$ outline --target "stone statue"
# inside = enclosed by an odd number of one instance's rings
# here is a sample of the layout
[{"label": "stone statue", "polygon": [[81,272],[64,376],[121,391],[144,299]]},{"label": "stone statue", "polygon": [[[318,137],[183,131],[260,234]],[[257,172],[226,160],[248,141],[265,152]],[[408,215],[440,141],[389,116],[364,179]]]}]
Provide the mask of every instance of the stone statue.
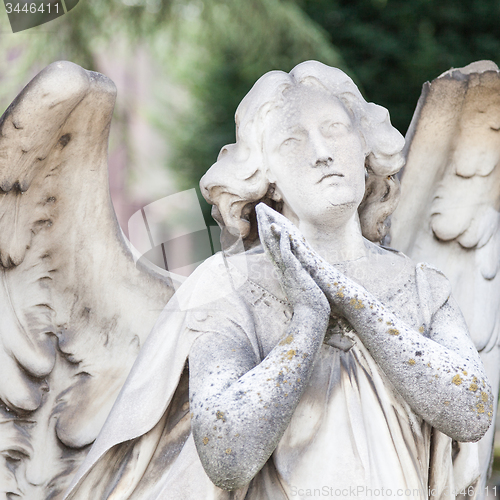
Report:
[{"label": "stone statue", "polygon": [[[493,415],[496,415],[500,373],[499,317],[500,279],[498,272],[500,261],[499,201],[500,119],[500,73],[496,65],[489,61],[480,61],[463,68],[448,71],[432,82],[425,85],[407,136],[407,161],[402,182],[402,197],[392,219],[391,244],[415,259],[432,263],[441,269],[450,280],[454,294],[467,322],[472,339],[480,355],[493,388]],[[486,480],[493,458],[494,425],[479,443],[479,451],[482,474],[478,489],[480,499],[484,497]]]},{"label": "stone statue", "polygon": [[386,219],[395,208],[399,186],[394,176],[403,165],[403,137],[391,126],[386,109],[365,102],[352,80],[339,70],[311,61],[299,65],[289,73],[272,72],[262,76],[236,110],[237,143],[225,147],[200,184],[228,238],[243,238],[244,252],[231,247],[202,264],[169,301],[141,352],[101,432],[72,483],[65,499],[272,499],[305,498],[317,490],[340,496],[392,496],[454,498],[456,490],[474,484],[478,477],[477,446],[453,447],[453,442],[475,442],[485,434],[492,421],[494,399],[486,374],[445,276],[428,264],[416,264],[404,255],[377,245],[387,231]]},{"label": "stone statue", "polygon": [[[0,471],[0,492],[6,498],[143,500],[163,499],[272,500],[312,497],[318,489],[324,496],[452,499],[464,487],[472,497],[480,480],[477,442],[491,426],[498,389],[498,366],[489,368],[494,385],[493,392],[473,341],[444,275],[429,264],[415,263],[404,255],[379,244],[389,232],[388,219],[399,201],[399,182],[396,177],[408,153],[408,180],[427,153],[425,140],[428,99],[419,105],[410,149],[390,123],[387,110],[365,101],[351,79],[340,70],[311,61],[299,65],[288,74],[276,70],[261,77],[236,111],[237,142],[222,149],[219,157],[200,183],[223,233],[224,251],[207,260],[179,287],[173,276],[136,264],[114,217],[107,186],[106,147],[115,93],[112,81],[64,61],[47,67],[22,91],[0,120],[0,258],[1,262],[0,441],[4,461]],[[418,256],[412,247],[395,242],[411,233],[429,239],[418,219],[403,215],[412,209],[407,194],[393,223],[393,245]],[[494,89],[492,70],[469,76],[466,70],[440,79],[466,96],[468,85],[481,94],[481,85]],[[443,172],[455,144],[450,140],[429,185],[445,184]],[[469,248],[457,233],[442,237],[437,209],[430,212],[435,236]],[[486,177],[493,171],[481,165],[469,177]],[[420,190],[426,184],[415,179],[402,188]],[[414,208],[432,206],[430,197],[414,203]],[[497,346],[495,334],[484,343]],[[488,125],[494,132],[499,126],[493,119]],[[458,293],[465,297],[466,279]]]},{"label": "stone statue", "polygon": [[162,276],[135,264],[115,217],[110,200],[107,177],[107,144],[116,91],[113,83],[105,77],[68,62],[58,62],[49,66],[30,82],[3,115],[0,122],[0,312],[0,498],[34,500],[61,498],[71,479],[99,432],[154,322],[173,292],[172,283]]}]

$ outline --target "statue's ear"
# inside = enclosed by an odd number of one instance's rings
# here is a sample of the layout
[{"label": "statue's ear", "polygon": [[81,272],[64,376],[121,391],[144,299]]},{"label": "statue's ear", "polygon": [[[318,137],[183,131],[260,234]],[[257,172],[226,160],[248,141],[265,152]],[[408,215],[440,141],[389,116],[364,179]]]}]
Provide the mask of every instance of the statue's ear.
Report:
[{"label": "statue's ear", "polygon": [[277,180],[274,174],[268,166],[264,163],[263,172],[265,172],[265,174],[269,183],[270,187],[272,186],[275,187],[276,181]]},{"label": "statue's ear", "polygon": [[267,193],[267,197],[274,201],[279,202],[283,199],[282,195],[279,189],[276,184],[277,178],[272,171],[264,161],[263,170],[265,173],[267,180],[269,184]]},{"label": "statue's ear", "polygon": [[274,201],[276,202],[280,202],[284,199],[283,198],[282,194],[278,187],[274,184],[270,184],[268,191],[268,197]]},{"label": "statue's ear", "polygon": [[365,158],[366,159],[369,155],[371,153],[371,149],[369,145],[361,128],[362,127],[358,127],[358,133],[360,138],[363,151]]}]

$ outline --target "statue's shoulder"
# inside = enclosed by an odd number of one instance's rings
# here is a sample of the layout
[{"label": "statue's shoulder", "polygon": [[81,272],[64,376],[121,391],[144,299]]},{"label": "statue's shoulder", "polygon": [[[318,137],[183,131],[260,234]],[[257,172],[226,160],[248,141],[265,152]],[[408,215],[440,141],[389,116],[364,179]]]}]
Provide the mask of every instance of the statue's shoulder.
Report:
[{"label": "statue's shoulder", "polygon": [[399,274],[399,281],[404,281],[409,280],[414,281],[420,300],[424,300],[429,303],[429,307],[435,311],[441,307],[449,298],[451,294],[451,286],[449,281],[442,271],[430,264],[425,262],[416,262],[403,253],[389,247],[380,247],[381,252],[384,252],[388,259],[395,264],[399,262],[400,267],[406,271]]},{"label": "statue's shoulder", "polygon": [[234,315],[239,311],[245,316],[244,310],[251,310],[259,298],[267,296],[274,302],[288,305],[273,265],[263,251],[256,250],[230,255],[219,252],[206,260],[191,274],[177,291],[175,295],[172,307],[176,307],[182,311],[189,311],[190,318],[196,310],[195,316],[201,316],[201,311],[207,312],[214,317],[227,314]]},{"label": "statue's shoulder", "polygon": [[249,288],[258,289],[282,302],[286,302],[286,297],[280,285],[278,274],[274,266],[260,245],[252,249],[252,250],[227,257],[227,261],[233,272],[245,277]]}]

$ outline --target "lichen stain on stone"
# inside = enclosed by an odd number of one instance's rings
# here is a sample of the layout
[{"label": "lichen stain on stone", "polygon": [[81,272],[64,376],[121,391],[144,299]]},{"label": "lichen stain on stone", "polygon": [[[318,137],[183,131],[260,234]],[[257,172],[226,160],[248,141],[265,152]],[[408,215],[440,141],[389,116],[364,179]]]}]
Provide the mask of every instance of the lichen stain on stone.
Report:
[{"label": "lichen stain on stone", "polygon": [[462,384],[463,381],[462,380],[459,374],[457,374],[453,377],[452,381],[454,384],[458,386]]},{"label": "lichen stain on stone", "polygon": [[479,404],[476,404],[478,414],[479,413],[485,413],[484,405],[482,403],[478,403]]},{"label": "lichen stain on stone", "polygon": [[285,345],[290,344],[293,340],[294,339],[293,335],[289,335],[278,343],[282,346]]},{"label": "lichen stain on stone", "polygon": [[354,298],[353,297],[350,301],[350,305],[354,307],[356,309],[361,309],[365,307],[361,300]]},{"label": "lichen stain on stone", "polygon": [[481,398],[483,402],[487,402],[488,400],[488,394],[486,392],[482,392],[481,394]]},{"label": "lichen stain on stone", "polygon": [[378,318],[378,321],[381,322],[384,320],[382,318]]},{"label": "lichen stain on stone", "polygon": [[216,414],[216,418],[222,420],[224,422],[226,421],[224,417],[224,413],[222,411],[218,410],[217,410]]},{"label": "lichen stain on stone", "polygon": [[209,440],[209,438],[205,436],[203,439],[203,444],[206,445],[208,444]]},{"label": "lichen stain on stone", "polygon": [[469,390],[473,392],[476,392],[478,388],[478,387],[476,383],[472,382],[470,385]]},{"label": "lichen stain on stone", "polygon": [[412,364],[412,366],[416,364],[416,361],[414,359],[410,359],[408,362],[411,366]]},{"label": "lichen stain on stone", "polygon": [[229,448],[225,450],[226,454],[230,454],[232,452],[231,448]]},{"label": "lichen stain on stone", "polygon": [[424,333],[425,330],[424,326],[420,326],[419,329],[419,331],[420,333]]},{"label": "lichen stain on stone", "polygon": [[296,351],[292,349],[293,350],[289,350],[286,354],[286,358],[287,356],[288,360],[290,360],[296,355]]},{"label": "lichen stain on stone", "polygon": [[444,404],[448,406],[450,403],[450,401],[445,401]]},{"label": "lichen stain on stone", "polygon": [[400,334],[399,330],[395,329],[396,328],[392,328],[388,330],[388,332],[391,336],[392,335],[396,336]]},{"label": "lichen stain on stone", "polygon": [[466,377],[468,373],[467,372],[467,371],[463,370],[462,372]]}]

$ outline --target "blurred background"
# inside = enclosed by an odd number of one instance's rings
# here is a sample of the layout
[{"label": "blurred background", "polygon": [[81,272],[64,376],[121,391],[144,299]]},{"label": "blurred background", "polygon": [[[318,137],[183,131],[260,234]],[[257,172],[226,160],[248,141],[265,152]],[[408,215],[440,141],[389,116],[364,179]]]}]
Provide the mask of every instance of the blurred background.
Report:
[{"label": "blurred background", "polygon": [[[40,70],[53,61],[66,59],[109,76],[119,89],[110,142],[110,179],[112,196],[119,221],[126,235],[128,218],[140,208],[164,196],[198,186],[199,179],[215,160],[221,147],[234,141],[234,112],[241,99],[262,73],[274,69],[288,71],[296,64],[308,59],[316,59],[344,70],[354,79],[367,99],[388,108],[394,125],[405,135],[424,81],[431,80],[451,67],[460,67],[480,58],[500,62],[500,2],[495,0],[221,0],[81,0],[71,12],[42,26],[12,34],[5,10],[0,8],[0,107],[4,110],[22,87]],[[210,211],[204,206],[204,213],[207,218]]]},{"label": "blurred background", "polygon": [[[234,141],[234,113],[238,104],[259,76],[272,69],[290,70],[296,64],[308,59],[316,59],[344,70],[353,78],[366,98],[389,109],[393,124],[405,135],[424,82],[433,79],[451,67],[461,67],[475,60],[488,59],[500,64],[500,0],[252,0],[81,0],[70,13],[39,27],[12,34],[4,8],[0,11],[0,106],[3,111],[26,83],[45,66],[57,60],[66,59],[109,76],[118,87],[118,98],[111,132],[109,156],[111,194],[119,222],[128,236],[128,220],[137,211],[161,198],[198,187],[199,179],[215,160],[221,147]],[[215,223],[209,219],[209,207],[203,204],[202,211],[208,226]]]}]

